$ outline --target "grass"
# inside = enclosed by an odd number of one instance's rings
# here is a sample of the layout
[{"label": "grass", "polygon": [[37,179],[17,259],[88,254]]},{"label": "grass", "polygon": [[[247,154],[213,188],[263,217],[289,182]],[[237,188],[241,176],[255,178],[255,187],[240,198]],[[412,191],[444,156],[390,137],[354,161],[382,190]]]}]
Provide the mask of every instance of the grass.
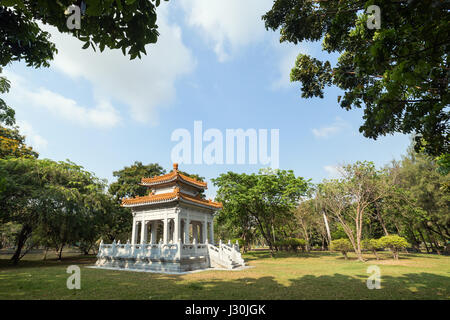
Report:
[{"label": "grass", "polygon": [[[95,256],[82,256],[75,253],[69,254],[60,262],[53,258],[43,262],[40,255],[29,254],[16,266],[11,265],[4,254],[0,259],[0,299],[195,299],[270,299],[450,299],[450,257],[424,254],[403,254],[399,261],[392,260],[388,252],[381,254],[382,260],[378,261],[370,254],[364,256],[369,259],[366,263],[358,262],[351,254],[351,259],[346,261],[339,254],[323,252],[299,253],[279,253],[272,259],[267,251],[255,251],[244,255],[245,260],[252,268],[240,271],[207,271],[183,275],[176,275],[92,269],[86,267],[94,264]],[[81,267],[81,290],[68,290],[66,286],[67,277],[66,268],[73,263]],[[366,272],[368,265],[377,264],[381,270],[381,289],[368,290],[365,282],[369,276]]]}]

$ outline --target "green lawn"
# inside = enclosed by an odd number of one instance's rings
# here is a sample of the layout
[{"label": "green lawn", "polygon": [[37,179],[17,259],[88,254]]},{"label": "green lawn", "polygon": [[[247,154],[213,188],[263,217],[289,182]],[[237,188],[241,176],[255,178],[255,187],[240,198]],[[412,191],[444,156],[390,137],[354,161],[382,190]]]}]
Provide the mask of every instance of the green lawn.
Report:
[{"label": "green lawn", "polygon": [[[266,250],[246,254],[244,258],[252,268],[240,271],[208,271],[183,275],[170,275],[149,273],[105,270],[85,268],[95,263],[95,257],[91,256],[68,255],[60,262],[53,260],[38,260],[41,256],[29,255],[15,267],[8,262],[4,254],[0,259],[0,299],[450,299],[450,257],[424,254],[402,254],[400,261],[392,261],[388,252],[382,254],[382,260],[377,261],[367,253],[368,262],[362,263],[353,259],[346,262],[339,254],[318,252],[293,254],[280,253],[272,259]],[[81,290],[67,290],[66,281],[69,275],[66,271],[67,266],[75,264],[81,267]],[[381,289],[368,290],[366,286],[367,266],[377,264],[381,269]]]}]

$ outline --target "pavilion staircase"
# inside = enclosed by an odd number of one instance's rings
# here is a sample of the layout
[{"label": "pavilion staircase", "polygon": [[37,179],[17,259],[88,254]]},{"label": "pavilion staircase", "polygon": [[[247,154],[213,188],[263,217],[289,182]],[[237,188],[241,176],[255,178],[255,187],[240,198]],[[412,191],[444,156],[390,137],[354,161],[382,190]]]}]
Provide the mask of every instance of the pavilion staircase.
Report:
[{"label": "pavilion staircase", "polygon": [[210,263],[211,267],[217,267],[229,269],[233,269],[245,266],[245,263],[240,253],[238,244],[233,245],[229,242],[228,244],[224,244],[220,241],[218,247],[211,244],[207,244]]}]

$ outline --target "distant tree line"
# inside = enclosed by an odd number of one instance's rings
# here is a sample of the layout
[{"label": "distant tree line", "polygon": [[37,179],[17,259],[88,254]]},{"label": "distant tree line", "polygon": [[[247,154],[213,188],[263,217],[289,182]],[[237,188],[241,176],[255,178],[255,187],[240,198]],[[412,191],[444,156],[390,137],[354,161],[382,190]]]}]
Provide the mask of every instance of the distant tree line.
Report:
[{"label": "distant tree line", "polygon": [[[377,169],[372,162],[365,161],[341,166],[339,170],[339,177],[335,179],[327,179],[316,185],[283,170],[262,172],[250,175],[229,172],[212,181],[218,186],[218,199],[224,203],[224,208],[217,217],[217,235],[223,238],[242,238],[244,250],[248,250],[252,245],[261,244],[268,245],[272,252],[284,248],[290,249],[289,243],[295,244],[297,239],[305,240],[304,249],[308,251],[313,248],[330,249],[331,241],[345,238],[345,242],[337,242],[339,248],[345,247],[345,252],[352,251],[363,261],[363,250],[374,251],[382,247],[392,249],[393,253],[407,246],[410,250],[441,254],[447,251],[450,238],[450,210],[449,173],[444,171],[435,158],[415,152],[412,145],[401,161],[395,161],[381,169]],[[405,241],[401,241],[393,236],[400,236]],[[384,241],[377,243],[377,238]]]},{"label": "distant tree line", "polygon": [[78,165],[68,160],[58,162],[48,159],[38,159],[38,153],[25,144],[25,137],[19,133],[19,128],[11,124],[15,123],[14,114],[11,114],[5,126],[0,126],[0,247],[14,247],[14,253],[11,259],[16,264],[26,253],[35,248],[41,248],[46,251],[54,249],[60,260],[64,249],[69,246],[78,248],[83,253],[95,252],[100,238],[110,242],[115,239],[126,241],[131,231],[131,211],[120,206],[122,197],[132,197],[145,194],[146,190],[138,184],[141,178],[162,174],[166,171],[157,164],[143,165],[140,161],[113,173],[117,180],[108,186],[106,181],[98,178]]}]

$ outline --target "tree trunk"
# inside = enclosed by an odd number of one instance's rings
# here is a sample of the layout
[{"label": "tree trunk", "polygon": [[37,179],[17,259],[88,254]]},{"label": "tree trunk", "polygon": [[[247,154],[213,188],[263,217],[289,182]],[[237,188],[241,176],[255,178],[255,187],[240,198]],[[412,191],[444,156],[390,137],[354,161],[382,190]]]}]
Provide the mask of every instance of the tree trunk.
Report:
[{"label": "tree trunk", "polygon": [[437,240],[433,239],[432,245],[434,244],[435,249],[438,255],[441,255],[442,254],[440,249],[439,248],[439,244],[435,241]]},{"label": "tree trunk", "polygon": [[377,250],[373,250],[373,252],[376,258],[376,260],[379,260],[379,257],[376,251]]},{"label": "tree trunk", "polygon": [[23,225],[21,230],[17,238],[17,246],[14,254],[11,259],[11,260],[15,266],[17,264],[21,257],[21,252],[26,241],[29,237],[31,235],[32,229],[29,225]]},{"label": "tree trunk", "polygon": [[263,237],[266,241],[269,246],[271,258],[274,254],[274,243],[272,243],[272,239],[271,238],[272,234],[270,232],[270,228],[269,226],[268,230],[264,230],[264,228],[260,220],[257,216],[253,214],[259,226],[261,233]]},{"label": "tree trunk", "polygon": [[47,255],[48,251],[48,247],[46,245],[45,250],[45,251],[43,259],[45,262]]},{"label": "tree trunk", "polygon": [[421,232],[420,228],[418,228],[418,232],[423,242],[426,249],[427,253],[430,253],[430,251],[427,245],[427,243],[424,237],[422,232]]},{"label": "tree trunk", "polygon": [[310,250],[310,241],[308,233],[306,231],[305,236],[306,240],[305,238],[306,243],[305,246],[306,252],[309,252]]},{"label": "tree trunk", "polygon": [[59,250],[58,256],[58,260],[61,261],[62,259],[62,253],[64,246],[64,244],[62,244]]},{"label": "tree trunk", "polygon": [[389,234],[386,227],[378,206],[378,204],[379,203],[375,202],[375,206],[376,214],[381,225],[385,234],[385,236],[389,236]]},{"label": "tree trunk", "polygon": [[247,245],[246,238],[246,234],[244,231],[242,235],[243,243],[243,252],[246,253],[247,251]]}]

